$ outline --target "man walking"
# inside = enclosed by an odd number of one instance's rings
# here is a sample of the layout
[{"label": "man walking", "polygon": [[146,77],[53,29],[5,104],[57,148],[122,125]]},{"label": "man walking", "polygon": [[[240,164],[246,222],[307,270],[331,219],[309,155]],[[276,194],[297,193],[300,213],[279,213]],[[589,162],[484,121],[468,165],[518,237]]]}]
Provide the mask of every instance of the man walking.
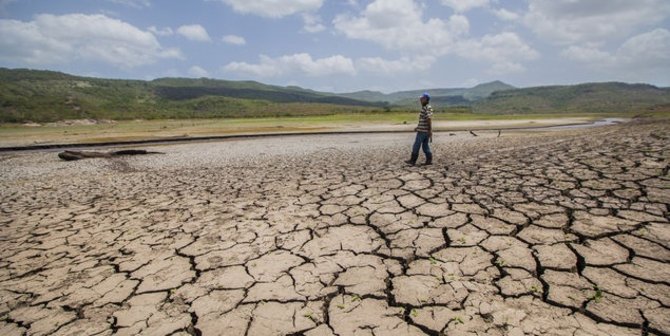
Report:
[{"label": "man walking", "polygon": [[410,160],[406,161],[405,162],[411,165],[415,165],[418,158],[420,148],[422,148],[426,158],[425,165],[432,165],[432,153],[430,147],[430,143],[432,140],[432,122],[433,108],[429,105],[430,95],[425,91],[419,98],[422,107],[420,113],[418,126],[414,129],[417,132]]}]

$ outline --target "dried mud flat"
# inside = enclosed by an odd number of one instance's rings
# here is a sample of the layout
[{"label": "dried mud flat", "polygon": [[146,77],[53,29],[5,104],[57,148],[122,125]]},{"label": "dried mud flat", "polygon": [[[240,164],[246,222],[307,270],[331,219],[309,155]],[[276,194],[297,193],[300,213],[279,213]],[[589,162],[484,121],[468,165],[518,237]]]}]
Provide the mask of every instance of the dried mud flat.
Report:
[{"label": "dried mud flat", "polygon": [[670,196],[670,122],[640,123],[571,131],[497,134],[435,136],[436,164],[427,168],[402,165],[412,138],[407,134],[289,137],[153,147],[168,154],[155,156],[60,162],[54,153],[0,154],[0,335],[463,335],[666,335],[670,333],[670,226],[668,219]]}]

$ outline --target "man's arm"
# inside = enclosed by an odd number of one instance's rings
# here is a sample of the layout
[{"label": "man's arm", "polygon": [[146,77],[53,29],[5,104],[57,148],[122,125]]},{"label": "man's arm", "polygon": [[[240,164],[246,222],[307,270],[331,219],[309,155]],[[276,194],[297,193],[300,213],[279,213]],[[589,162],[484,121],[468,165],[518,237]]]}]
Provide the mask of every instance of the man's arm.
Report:
[{"label": "man's arm", "polygon": [[432,117],[428,117],[427,120],[428,132],[430,141],[432,142]]}]

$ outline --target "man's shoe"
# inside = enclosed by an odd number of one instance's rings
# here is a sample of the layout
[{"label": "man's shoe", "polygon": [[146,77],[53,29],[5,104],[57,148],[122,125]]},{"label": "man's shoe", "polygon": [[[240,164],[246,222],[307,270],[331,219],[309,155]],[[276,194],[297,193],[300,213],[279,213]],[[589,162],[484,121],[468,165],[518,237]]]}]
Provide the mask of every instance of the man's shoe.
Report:
[{"label": "man's shoe", "polygon": [[424,165],[432,165],[432,155],[427,155],[426,158],[426,163],[425,161]]},{"label": "man's shoe", "polygon": [[410,159],[404,162],[412,166],[416,165],[416,162],[418,158],[418,153],[416,154],[412,154]]}]

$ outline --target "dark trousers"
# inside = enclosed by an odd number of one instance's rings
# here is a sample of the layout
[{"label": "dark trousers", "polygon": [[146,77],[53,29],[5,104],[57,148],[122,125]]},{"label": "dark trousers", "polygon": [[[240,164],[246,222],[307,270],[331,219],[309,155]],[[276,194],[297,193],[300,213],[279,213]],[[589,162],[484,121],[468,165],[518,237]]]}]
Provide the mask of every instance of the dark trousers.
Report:
[{"label": "dark trousers", "polygon": [[429,142],[430,137],[428,132],[417,132],[414,144],[412,150],[412,156],[417,157],[419,153],[419,149],[422,148],[424,153],[427,158],[432,157],[432,153]]}]

